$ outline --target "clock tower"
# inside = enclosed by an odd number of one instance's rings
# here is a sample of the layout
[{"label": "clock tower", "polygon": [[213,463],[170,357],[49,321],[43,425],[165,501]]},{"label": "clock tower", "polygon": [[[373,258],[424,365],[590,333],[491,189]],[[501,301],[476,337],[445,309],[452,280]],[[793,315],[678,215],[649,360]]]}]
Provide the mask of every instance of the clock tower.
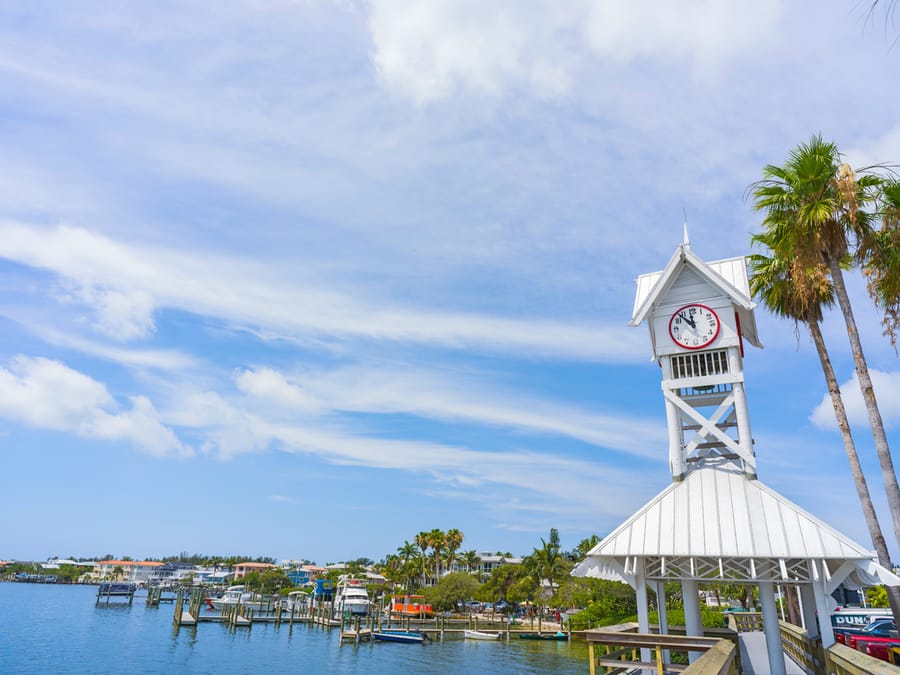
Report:
[{"label": "clock tower", "polygon": [[745,259],[740,257],[706,263],[693,253],[686,238],[663,270],[638,277],[634,309],[631,325],[636,326],[646,320],[650,331],[653,359],[658,361],[662,369],[662,388],[665,400],[669,442],[669,462],[673,481],[682,481],[688,472],[702,465],[733,463],[739,465],[747,478],[756,479],[756,461],[750,427],[743,369],[744,342],[760,348],[750,292]]}]

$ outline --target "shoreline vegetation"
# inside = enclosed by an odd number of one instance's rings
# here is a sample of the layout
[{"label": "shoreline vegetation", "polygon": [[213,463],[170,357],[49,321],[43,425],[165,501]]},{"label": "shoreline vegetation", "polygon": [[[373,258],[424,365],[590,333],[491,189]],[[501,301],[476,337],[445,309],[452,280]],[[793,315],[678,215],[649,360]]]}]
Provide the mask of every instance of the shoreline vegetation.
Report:
[{"label": "shoreline vegetation", "polygon": [[[335,585],[341,577],[367,579],[366,587],[372,600],[399,594],[422,595],[437,613],[462,613],[487,618],[503,615],[516,622],[540,621],[549,628],[582,630],[637,620],[636,593],[626,583],[573,577],[568,573],[601,540],[595,535],[585,539],[571,550],[562,550],[556,528],[529,554],[518,558],[505,551],[492,554],[460,549],[465,537],[459,530],[434,530],[415,535],[377,563],[366,557],[319,567],[307,560],[277,562],[268,556],[181,554],[139,562],[178,565],[183,573],[167,585],[194,586],[203,584],[197,571],[216,572],[223,583],[240,583],[260,593],[285,595],[296,590],[311,590],[312,583],[295,584],[298,570],[309,574],[307,580],[326,580]],[[134,580],[125,569],[131,558],[107,555],[85,560],[59,560],[55,563],[7,562],[0,565],[0,580],[52,583],[90,583]],[[755,589],[743,584],[710,584],[703,587],[706,603],[702,617],[704,626],[716,627],[725,625],[725,614],[718,610],[739,607],[746,610],[754,608],[757,600],[752,594]],[[670,623],[677,623],[682,607],[680,584],[666,584],[666,605]],[[871,606],[887,605],[882,588],[871,589],[868,599]],[[92,574],[95,565],[104,561],[118,562],[103,578]],[[257,568],[235,580],[232,571],[251,562]],[[656,607],[656,599],[651,592],[651,606]]]}]

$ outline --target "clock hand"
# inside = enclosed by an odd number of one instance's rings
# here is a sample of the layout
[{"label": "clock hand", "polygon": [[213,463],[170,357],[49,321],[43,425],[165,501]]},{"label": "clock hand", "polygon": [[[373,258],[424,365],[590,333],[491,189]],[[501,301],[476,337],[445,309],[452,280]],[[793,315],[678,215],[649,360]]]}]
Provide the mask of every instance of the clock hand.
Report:
[{"label": "clock hand", "polygon": [[686,322],[690,325],[692,329],[696,329],[696,325],[694,320],[693,319],[688,317],[683,311],[680,315],[684,320]]}]

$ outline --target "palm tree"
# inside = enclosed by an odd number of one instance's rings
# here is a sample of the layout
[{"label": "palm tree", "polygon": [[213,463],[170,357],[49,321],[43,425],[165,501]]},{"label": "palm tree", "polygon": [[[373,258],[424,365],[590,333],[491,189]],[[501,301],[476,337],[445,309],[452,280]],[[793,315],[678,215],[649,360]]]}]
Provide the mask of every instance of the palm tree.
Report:
[{"label": "palm tree", "polygon": [[402,559],[405,566],[408,562],[417,555],[417,545],[405,540],[402,546],[397,548],[397,553]]},{"label": "palm tree", "polygon": [[[750,255],[750,286],[752,294],[757,298],[775,315],[793,320],[795,324],[802,323],[806,326],[815,346],[823,371],[854,482],[872,542],[880,564],[891,570],[892,566],[888,550],[859,460],[836,375],[833,369],[820,327],[823,309],[834,305],[833,285],[818,286],[814,284],[795,283],[795,274],[807,271],[796,270],[791,263],[775,256],[769,257],[763,254]],[[755,244],[773,250],[773,232],[764,232],[751,238]],[[900,589],[892,588],[889,598],[895,620],[900,619]],[[800,288],[808,289],[806,296],[800,293]]]},{"label": "palm tree", "polygon": [[430,545],[430,533],[423,531],[415,535],[414,540],[415,543],[421,551],[421,557],[422,588],[424,588],[426,584],[425,571],[425,564],[427,559],[425,554]]},{"label": "palm tree", "polygon": [[601,539],[597,534],[592,534],[591,536],[584,539],[577,545],[573,552],[574,562],[579,562],[583,560],[589,551],[601,541]]},{"label": "palm tree", "polygon": [[447,569],[452,571],[456,551],[459,549],[463,541],[464,537],[463,533],[455,528],[447,530],[445,537],[445,543],[447,551]]},{"label": "palm tree", "polygon": [[471,573],[474,569],[476,571],[481,560],[481,558],[476,551],[474,549],[463,552],[462,559],[466,567],[467,572]]},{"label": "palm tree", "polygon": [[440,565],[441,555],[446,545],[446,535],[442,530],[435,528],[428,533],[429,539],[429,544],[433,550],[433,562],[435,574],[434,578],[436,583],[440,580]]},{"label": "palm tree", "polygon": [[884,180],[872,174],[858,174],[846,164],[840,163],[840,155],[835,144],[814,136],[809,142],[794,149],[783,167],[768,165],[763,170],[764,178],[752,187],[755,209],[766,212],[762,226],[769,235],[773,253],[783,261],[791,261],[792,281],[801,297],[806,297],[828,284],[829,277],[845,322],[856,372],[869,420],[879,461],[896,539],[900,545],[900,491],[888,443],[844,280],[842,267],[851,253],[865,254],[875,232],[873,225],[876,216],[867,208],[875,203]]},{"label": "palm tree", "polygon": [[866,277],[868,290],[876,305],[884,311],[882,325],[896,350],[896,334],[900,329],[900,180],[885,181],[881,189],[881,201],[878,213],[882,227],[870,238],[866,242],[862,251],[863,265],[863,272]]},{"label": "palm tree", "polygon": [[560,542],[557,528],[551,528],[549,537],[547,541],[541,538],[542,548],[535,548],[531,557],[541,578],[548,581],[551,596],[555,593],[554,582],[560,573],[563,560],[560,551]]}]

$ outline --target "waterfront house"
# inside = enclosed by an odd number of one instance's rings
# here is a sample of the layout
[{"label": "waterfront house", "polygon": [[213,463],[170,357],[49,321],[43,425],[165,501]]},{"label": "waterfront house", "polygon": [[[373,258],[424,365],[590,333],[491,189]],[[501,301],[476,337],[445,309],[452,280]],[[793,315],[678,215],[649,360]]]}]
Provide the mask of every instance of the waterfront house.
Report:
[{"label": "waterfront house", "polygon": [[278,567],[273,564],[247,561],[234,565],[234,579],[236,580],[244,577],[251,572],[257,572],[261,573],[269,569],[274,569]]},{"label": "waterfront house", "polygon": [[120,568],[122,573],[122,581],[141,584],[149,581],[151,575],[156,568],[163,566],[163,562],[149,561],[102,560],[96,562],[94,577],[100,579],[110,579],[119,572],[116,568]]},{"label": "waterfront house", "polygon": [[152,570],[149,579],[151,583],[167,586],[180,584],[184,578],[195,576],[196,570],[196,566],[190,563],[173,561],[169,561]]},{"label": "waterfront house", "polygon": [[494,570],[504,565],[522,565],[522,557],[499,555],[495,555],[485,552],[479,554],[478,572],[484,577],[490,577]]}]

